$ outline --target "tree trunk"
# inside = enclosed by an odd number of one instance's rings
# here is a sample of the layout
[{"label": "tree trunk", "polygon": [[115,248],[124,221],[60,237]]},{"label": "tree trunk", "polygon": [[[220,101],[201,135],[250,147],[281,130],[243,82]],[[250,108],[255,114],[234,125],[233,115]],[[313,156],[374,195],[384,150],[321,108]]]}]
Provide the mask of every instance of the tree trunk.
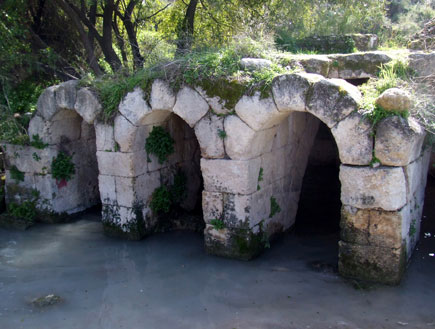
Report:
[{"label": "tree trunk", "polygon": [[121,62],[119,58],[115,52],[112,46],[112,19],[114,11],[114,0],[106,0],[104,9],[103,14],[103,35],[101,39],[100,45],[103,51],[106,60],[109,64],[114,72],[118,71],[122,66]]},{"label": "tree trunk", "polygon": [[61,9],[69,16],[73,23],[76,27],[80,35],[86,54],[86,59],[88,64],[93,71],[97,75],[102,75],[103,72],[101,70],[96,59],[94,51],[94,46],[91,44],[87,34],[82,25],[80,19],[72,8],[65,1],[61,0],[55,0]]},{"label": "tree trunk", "polygon": [[137,4],[137,0],[131,0],[128,5],[124,15],[122,18],[123,23],[127,33],[130,46],[132,51],[134,68],[139,69],[143,67],[144,61],[144,57],[141,55],[137,39],[136,29],[132,21],[132,15],[134,8]]},{"label": "tree trunk", "polygon": [[187,8],[185,16],[179,29],[178,35],[177,48],[176,54],[180,55],[191,49],[192,44],[193,40],[194,26],[194,20],[197,7],[198,3],[198,0],[191,0]]}]

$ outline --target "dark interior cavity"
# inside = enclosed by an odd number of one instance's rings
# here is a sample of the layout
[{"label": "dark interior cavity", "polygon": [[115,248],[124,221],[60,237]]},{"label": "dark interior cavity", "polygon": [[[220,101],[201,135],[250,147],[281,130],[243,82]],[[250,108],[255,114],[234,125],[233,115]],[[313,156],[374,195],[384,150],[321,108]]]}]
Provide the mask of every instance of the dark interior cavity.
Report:
[{"label": "dark interior cavity", "polygon": [[309,158],[305,174],[303,180],[295,225],[295,233],[301,235],[312,234],[321,235],[335,233],[339,231],[340,214],[341,204],[340,200],[339,163],[338,149],[329,128],[325,124],[321,123],[318,130]]}]

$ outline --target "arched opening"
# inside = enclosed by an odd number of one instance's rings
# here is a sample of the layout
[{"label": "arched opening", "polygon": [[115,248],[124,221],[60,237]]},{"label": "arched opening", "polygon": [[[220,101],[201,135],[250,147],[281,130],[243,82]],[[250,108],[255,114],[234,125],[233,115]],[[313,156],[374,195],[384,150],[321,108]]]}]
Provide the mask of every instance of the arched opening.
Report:
[{"label": "arched opening", "polygon": [[318,130],[311,149],[302,183],[297,212],[295,226],[295,232],[299,235],[313,235],[337,234],[337,241],[338,239],[341,205],[340,196],[339,167],[340,163],[338,151],[334,138],[329,128],[324,124],[320,122]]},{"label": "arched opening", "polygon": [[[200,166],[201,153],[199,144],[195,134],[195,130],[176,114],[171,113],[166,121],[159,126],[168,132],[173,141],[174,151],[163,164],[157,164],[155,156],[149,155],[149,168],[153,166],[153,161],[158,167],[154,168],[160,173],[160,185],[153,192],[149,201],[153,219],[156,222],[155,231],[159,232],[163,232],[175,230],[185,230],[198,232],[202,232],[205,226],[202,213],[201,195],[203,188],[203,181]],[[170,199],[159,208],[156,204],[159,195],[156,191],[162,188],[170,193],[166,196]],[[160,209],[165,206],[169,207],[166,209]],[[154,127],[150,131],[151,135]]]},{"label": "arched opening", "polygon": [[[48,119],[39,110],[30,122],[28,132],[30,140],[30,146],[8,145],[6,195],[6,202],[8,206],[8,213],[13,217],[15,222],[19,222],[24,219],[25,225],[32,225],[35,221],[46,222],[60,222],[71,219],[71,216],[99,205],[98,172],[95,143],[95,131],[93,125],[86,122],[75,111],[73,106],[58,106]],[[24,218],[20,218],[22,208],[27,208],[27,214]]]}]

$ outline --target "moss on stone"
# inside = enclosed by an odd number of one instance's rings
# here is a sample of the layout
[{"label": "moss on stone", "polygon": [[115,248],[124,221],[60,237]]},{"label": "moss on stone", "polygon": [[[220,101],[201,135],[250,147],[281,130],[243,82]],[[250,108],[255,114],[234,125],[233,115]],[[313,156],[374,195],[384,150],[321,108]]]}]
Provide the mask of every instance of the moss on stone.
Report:
[{"label": "moss on stone", "polygon": [[206,80],[204,79],[198,82],[198,86],[202,88],[210,98],[219,97],[223,102],[226,109],[232,110],[240,99],[248,90],[248,86],[242,82],[237,80],[230,80],[222,78],[215,80]]},{"label": "moss on stone", "polygon": [[109,205],[107,204],[103,206],[102,216],[103,215],[102,221],[103,227],[103,231],[106,236],[125,239],[130,240],[141,240],[148,233],[145,226],[145,222],[142,213],[142,205],[135,205],[132,210],[134,214],[134,218],[127,223],[122,224],[120,223],[119,206],[117,205]]},{"label": "moss on stone", "polygon": [[[346,246],[340,243],[339,264],[339,271],[341,275],[349,278],[371,282],[383,283],[384,284],[395,285],[399,284],[406,267],[406,248],[405,243],[403,243],[398,256],[394,255],[394,250],[390,249],[385,249],[385,252],[390,252],[393,254],[382,257],[382,259],[376,255],[365,255],[368,257],[362,257],[360,253],[356,252],[353,248],[371,248],[357,245],[348,245]],[[370,258],[376,259],[376,261],[370,261]],[[370,252],[370,250],[366,250],[366,254]],[[381,250],[384,248],[375,248]],[[371,251],[374,252],[373,248]]]},{"label": "moss on stone", "polygon": [[265,246],[262,232],[255,234],[249,229],[230,228],[226,228],[228,235],[228,240],[224,242],[213,238],[213,237],[206,234],[205,241],[206,250],[209,254],[242,260],[250,260],[259,255]]}]

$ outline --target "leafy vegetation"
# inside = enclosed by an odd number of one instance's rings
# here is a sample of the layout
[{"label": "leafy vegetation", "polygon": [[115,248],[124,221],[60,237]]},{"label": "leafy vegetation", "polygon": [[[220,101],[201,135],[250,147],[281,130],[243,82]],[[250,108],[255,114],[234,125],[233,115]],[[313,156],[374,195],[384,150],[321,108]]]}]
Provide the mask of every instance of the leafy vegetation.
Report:
[{"label": "leafy vegetation", "polygon": [[259,171],[258,177],[257,190],[260,190],[261,189],[260,184],[261,181],[263,181],[263,175],[264,171],[262,167],[261,167]]},{"label": "leafy vegetation", "polygon": [[160,126],[155,126],[146,140],[145,148],[148,154],[152,154],[156,155],[160,164],[164,163],[167,159],[168,156],[174,152],[174,141],[170,135],[165,129]]},{"label": "leafy vegetation", "polygon": [[210,224],[215,228],[213,229],[220,230],[221,230],[225,228],[225,224],[223,220],[219,219],[212,219],[210,222]]},{"label": "leafy vegetation", "polygon": [[39,135],[33,135],[31,140],[30,142],[30,146],[34,147],[38,149],[43,149],[47,147],[49,145],[45,143],[44,143],[40,137]]},{"label": "leafy vegetation", "polygon": [[163,185],[155,189],[153,193],[151,198],[150,207],[154,214],[165,213],[169,213],[173,207],[179,205],[183,201],[186,196],[186,176],[181,171],[174,175],[174,183],[168,186]]},{"label": "leafy vegetation", "polygon": [[35,201],[31,201],[27,200],[29,201],[25,201],[20,204],[16,203],[13,202],[8,204],[8,213],[12,216],[16,218],[23,219],[27,221],[34,221],[37,215],[36,205]]},{"label": "leafy vegetation", "polygon": [[270,211],[269,218],[273,218],[273,216],[282,211],[274,196],[271,196],[270,201]]},{"label": "leafy vegetation", "polygon": [[11,178],[18,182],[20,181],[24,181],[25,174],[22,172],[21,172],[15,165],[10,168],[10,172]]},{"label": "leafy vegetation", "polygon": [[52,160],[51,167],[52,177],[57,180],[62,181],[60,180],[68,181],[72,179],[74,174],[75,174],[75,166],[73,162],[72,161],[72,156],[69,156],[63,152],[59,152],[59,154]]},{"label": "leafy vegetation", "polygon": [[151,199],[151,201],[149,205],[151,209],[154,214],[163,213],[167,213],[169,212],[171,208],[172,202],[171,194],[169,190],[166,186],[161,186],[157,188],[156,188],[153,193]]}]

